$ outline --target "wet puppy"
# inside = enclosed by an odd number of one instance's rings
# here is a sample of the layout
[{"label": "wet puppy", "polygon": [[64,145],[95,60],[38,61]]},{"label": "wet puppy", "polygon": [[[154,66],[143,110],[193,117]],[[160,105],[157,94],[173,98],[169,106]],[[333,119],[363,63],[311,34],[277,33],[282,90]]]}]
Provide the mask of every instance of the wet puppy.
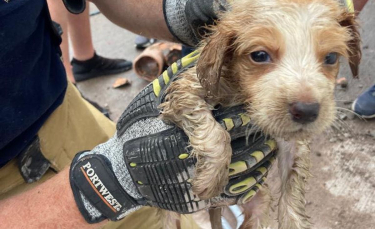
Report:
[{"label": "wet puppy", "polygon": [[[211,111],[218,104],[225,107],[229,107],[240,104],[245,104],[252,122],[265,133],[277,139],[280,150],[278,157],[279,171],[282,181],[278,215],[279,229],[311,228],[305,209],[305,188],[306,180],[309,176],[309,139],[327,129],[334,122],[336,115],[334,96],[335,81],[339,68],[338,58],[342,56],[349,59],[353,76],[358,76],[358,66],[361,56],[359,36],[354,18],[354,14],[350,13],[335,0],[235,0],[230,11],[223,14],[216,26],[212,27],[212,33],[200,48],[200,56],[196,66],[181,74],[180,79],[173,82],[168,89],[165,102],[161,105],[163,119],[173,122],[183,129],[189,138],[194,154],[198,159],[195,177],[192,182],[194,192],[203,200],[221,193],[228,177],[228,168],[231,156],[230,136],[213,118]],[[266,226],[270,200],[268,192],[264,187],[250,202],[244,203],[245,221],[241,228],[261,228]]]}]

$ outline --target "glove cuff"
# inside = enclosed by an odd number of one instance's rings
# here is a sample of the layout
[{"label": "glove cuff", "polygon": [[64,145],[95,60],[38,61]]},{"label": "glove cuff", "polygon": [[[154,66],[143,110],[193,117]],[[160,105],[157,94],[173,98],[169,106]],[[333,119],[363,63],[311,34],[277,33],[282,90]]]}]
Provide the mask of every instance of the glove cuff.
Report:
[{"label": "glove cuff", "polygon": [[167,24],[169,30],[174,37],[179,41],[184,44],[193,47],[200,42],[196,37],[186,18],[185,13],[185,7],[188,0],[163,0],[163,11],[165,20]]},{"label": "glove cuff", "polygon": [[97,223],[105,219],[109,219],[115,221],[122,219],[131,212],[137,210],[140,206],[137,201],[127,194],[118,181],[112,169],[111,165],[105,156],[96,154],[88,155],[81,157],[82,152],[76,155],[72,163],[70,171],[70,182],[74,197],[81,213],[88,223]]}]

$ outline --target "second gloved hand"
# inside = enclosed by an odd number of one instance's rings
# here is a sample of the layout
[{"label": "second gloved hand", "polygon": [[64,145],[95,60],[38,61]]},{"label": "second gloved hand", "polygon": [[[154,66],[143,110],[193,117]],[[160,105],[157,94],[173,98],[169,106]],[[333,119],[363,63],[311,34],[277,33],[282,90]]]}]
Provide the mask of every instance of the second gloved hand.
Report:
[{"label": "second gloved hand", "polygon": [[[122,115],[117,125],[117,133],[107,142],[97,146],[92,150],[79,153],[74,159],[71,166],[70,179],[74,196],[80,211],[88,223],[95,223],[105,219],[118,220],[143,206],[152,206],[181,213],[191,213],[214,206],[233,204],[240,204],[250,200],[262,184],[272,162],[276,149],[276,141],[266,139],[260,132],[248,133],[251,129],[250,120],[241,107],[214,110],[213,114],[216,119],[231,135],[233,154],[231,163],[229,167],[229,183],[222,191],[222,195],[206,200],[201,200],[193,193],[191,182],[194,176],[196,159],[190,153],[190,149],[187,137],[183,131],[174,125],[167,124],[158,118],[160,113],[158,107],[165,97],[166,89],[173,80],[179,80],[174,76],[168,76],[170,69],[162,75],[138,94]],[[196,53],[192,53],[181,60],[181,68],[177,73],[185,70],[194,63],[197,57]]]},{"label": "second gloved hand", "polygon": [[228,10],[230,7],[228,0],[164,0],[163,9],[166,22],[171,33],[181,42],[189,46],[193,47],[197,45],[202,38],[205,32],[204,26],[214,24],[214,21],[217,19],[220,12]]},{"label": "second gloved hand", "polygon": [[276,146],[274,140],[265,141],[265,137],[254,133],[248,140],[248,146],[245,139],[246,126],[242,126],[243,122],[242,109],[235,108],[224,112],[217,110],[215,116],[225,128],[227,120],[233,120],[234,125],[230,131],[232,139],[233,156],[230,171],[229,183],[225,188],[222,195],[209,200],[200,200],[192,191],[191,181],[194,176],[196,159],[190,155],[187,137],[182,130],[174,126],[167,125],[157,118],[147,118],[134,123],[122,133],[121,128],[115,136],[107,142],[96,147],[91,151],[83,152],[77,155],[72,164],[70,179],[75,198],[82,214],[89,223],[94,223],[105,219],[118,220],[143,206],[152,206],[185,214],[194,212],[214,206],[245,203],[253,197],[262,184],[274,158]]}]

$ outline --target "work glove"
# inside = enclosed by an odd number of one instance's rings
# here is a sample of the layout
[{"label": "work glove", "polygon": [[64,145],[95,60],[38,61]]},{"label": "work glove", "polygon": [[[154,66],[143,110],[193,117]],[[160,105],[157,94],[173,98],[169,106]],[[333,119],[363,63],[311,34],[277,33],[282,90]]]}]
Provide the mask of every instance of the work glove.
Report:
[{"label": "work glove", "polygon": [[76,155],[72,163],[70,173],[70,183],[79,209],[88,223],[95,223],[105,219],[119,220],[142,206],[152,206],[184,214],[212,207],[233,204],[241,204],[250,200],[263,183],[274,158],[277,149],[275,141],[269,140],[260,132],[253,131],[249,118],[241,107],[221,108],[213,111],[214,118],[231,134],[233,152],[232,161],[229,167],[229,182],[221,195],[207,200],[202,200],[193,193],[191,182],[194,176],[196,159],[191,154],[188,138],[182,130],[170,123],[166,123],[159,119],[160,112],[157,107],[164,101],[166,89],[174,80],[178,80],[177,75],[193,65],[198,56],[194,52],[175,64],[139,93],[122,115],[117,125],[117,132],[111,139],[89,151],[82,152]]},{"label": "work glove", "polygon": [[217,20],[220,13],[226,11],[230,8],[229,1],[227,0],[164,0],[163,9],[166,22],[170,31],[175,38],[186,45],[193,47],[196,46],[206,33],[205,26],[214,24],[215,20]]}]

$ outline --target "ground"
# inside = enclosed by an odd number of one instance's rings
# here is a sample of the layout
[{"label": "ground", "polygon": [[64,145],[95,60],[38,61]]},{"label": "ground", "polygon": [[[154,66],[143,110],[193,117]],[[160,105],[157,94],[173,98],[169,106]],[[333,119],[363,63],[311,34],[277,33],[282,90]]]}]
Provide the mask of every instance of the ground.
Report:
[{"label": "ground", "polygon": [[[315,229],[354,229],[359,228],[368,229],[375,228],[375,120],[366,121],[358,119],[345,110],[339,117],[339,127],[335,128],[316,138],[313,145],[312,162],[312,171],[313,177],[309,179],[309,189],[307,195],[308,203],[307,208]],[[149,83],[137,77],[133,71],[106,77],[102,77],[77,84],[79,89],[85,96],[110,110],[112,119],[117,120],[122,112],[139,91]],[[363,58],[361,66],[360,79],[352,79],[347,64],[343,62],[340,77],[345,77],[350,81],[346,90],[338,87],[336,95],[337,106],[345,108],[349,108],[352,101],[362,92],[375,83],[375,1],[369,1],[360,16],[362,29],[361,30],[363,42]],[[91,17],[94,43],[97,52],[107,57],[115,57],[133,60],[140,52],[134,48],[134,41],[135,35],[110,23],[101,13]],[[131,86],[115,90],[111,86],[118,77],[127,77],[132,82]],[[96,7],[91,7],[91,12],[97,12]]]}]

